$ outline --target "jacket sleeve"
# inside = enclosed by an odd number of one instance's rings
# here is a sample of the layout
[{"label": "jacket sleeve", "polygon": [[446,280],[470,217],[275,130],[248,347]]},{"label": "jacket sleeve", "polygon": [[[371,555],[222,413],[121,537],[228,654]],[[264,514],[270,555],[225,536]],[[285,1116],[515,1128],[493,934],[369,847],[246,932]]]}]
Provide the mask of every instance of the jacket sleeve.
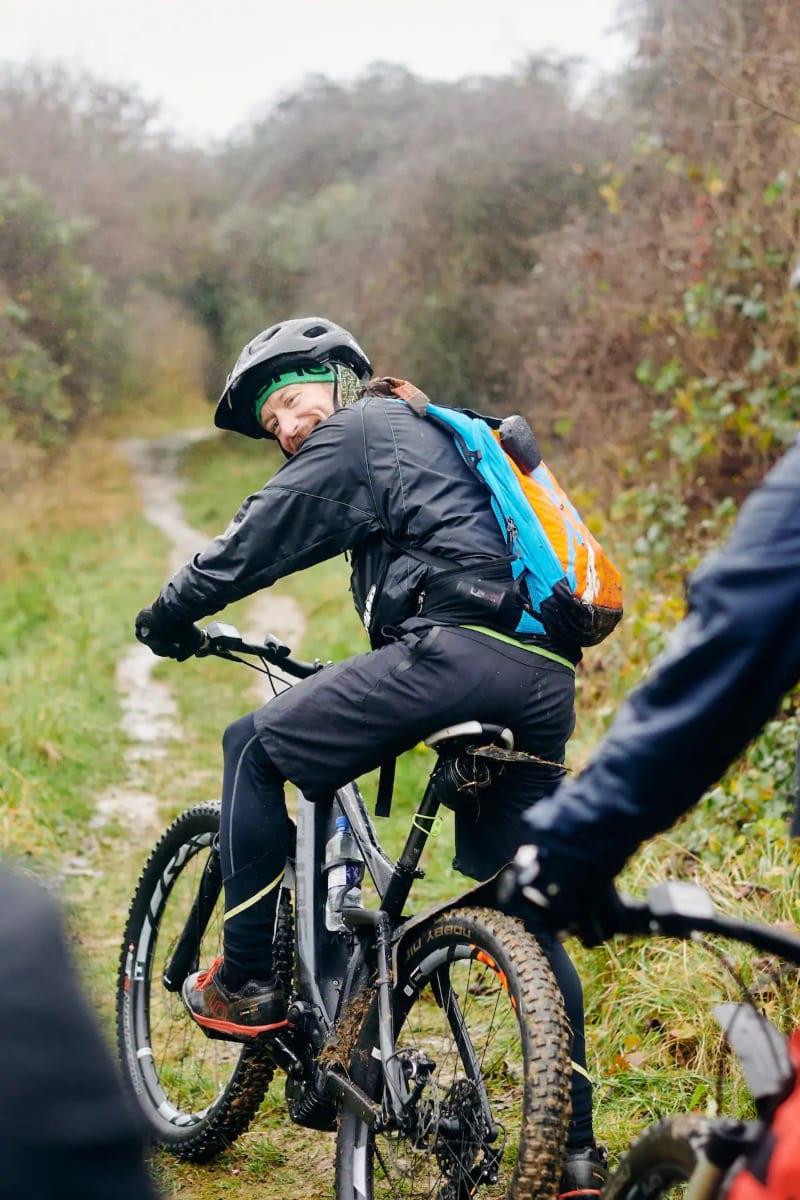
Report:
[{"label": "jacket sleeve", "polygon": [[351,549],[380,526],[367,478],[360,426],[346,410],[333,414],[314,431],[298,453],[258,492],[246,499],[227,529],[166,582],[159,599],[171,614],[182,620],[196,621],[290,574]]},{"label": "jacket sleeve", "polygon": [[726,545],[706,560],[692,578],[688,616],[679,624],[645,682],[630,695],[585,771],[530,810],[526,817],[532,840],[554,859],[596,881],[613,877],[643,840],[668,827],[697,801],[770,717],[784,693],[800,679],[800,444],[799,440],[745,503]]}]

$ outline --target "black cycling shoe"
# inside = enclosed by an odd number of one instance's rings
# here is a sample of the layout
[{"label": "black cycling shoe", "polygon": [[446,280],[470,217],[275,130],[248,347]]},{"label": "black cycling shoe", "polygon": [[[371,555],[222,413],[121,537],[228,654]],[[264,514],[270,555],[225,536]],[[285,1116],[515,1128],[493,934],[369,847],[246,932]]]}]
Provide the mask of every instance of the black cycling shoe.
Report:
[{"label": "black cycling shoe", "polygon": [[186,978],[182,990],[182,998],[192,1018],[211,1037],[244,1042],[286,1027],[287,1001],[282,982],[275,978],[264,982],[248,981],[237,991],[229,990],[222,981],[223,958],[219,956],[207,970],[196,972]]},{"label": "black cycling shoe", "polygon": [[606,1148],[598,1145],[585,1147],[583,1150],[568,1152],[559,1187],[558,1200],[566,1200],[567,1197],[598,1196],[604,1187],[608,1174],[608,1154]]}]

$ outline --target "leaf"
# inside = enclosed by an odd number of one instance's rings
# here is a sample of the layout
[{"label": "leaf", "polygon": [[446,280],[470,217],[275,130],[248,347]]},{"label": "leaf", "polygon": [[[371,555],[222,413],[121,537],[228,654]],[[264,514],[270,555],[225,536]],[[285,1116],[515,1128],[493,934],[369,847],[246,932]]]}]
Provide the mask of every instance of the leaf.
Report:
[{"label": "leaf", "polygon": [[644,385],[650,384],[652,380],[652,360],[648,358],[644,358],[636,367],[635,376],[638,382]]},{"label": "leaf", "polygon": [[695,1088],[689,1101],[688,1107],[690,1111],[696,1110],[709,1094],[709,1085],[700,1081]]},{"label": "leaf", "polygon": [[627,1054],[627,1060],[630,1067],[635,1068],[640,1068],[644,1066],[647,1060],[647,1056],[644,1051],[634,1051]]},{"label": "leaf", "polygon": [[618,192],[611,184],[604,184],[598,190],[600,195],[604,200],[610,213],[617,215],[622,211],[622,207]]}]

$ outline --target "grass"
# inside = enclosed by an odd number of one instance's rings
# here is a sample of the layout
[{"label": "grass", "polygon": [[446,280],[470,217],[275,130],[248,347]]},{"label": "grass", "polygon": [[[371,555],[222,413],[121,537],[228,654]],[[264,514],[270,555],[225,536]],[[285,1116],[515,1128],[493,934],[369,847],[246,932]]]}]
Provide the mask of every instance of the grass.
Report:
[{"label": "grass", "polygon": [[[71,910],[80,964],[105,1025],[111,1028],[116,958],[128,901],[153,835],[112,825],[96,831],[88,826],[95,799],[104,788],[124,782],[126,771],[114,664],[131,641],[132,615],[161,587],[168,549],[162,536],[143,520],[128,468],[114,450],[113,437],[163,433],[168,423],[163,406],[126,414],[124,428],[107,423],[48,463],[47,475],[7,500],[0,518],[6,565],[0,597],[0,700],[3,746],[0,764],[0,847],[4,856],[46,875],[73,865],[61,888]],[[704,1110],[714,1095],[717,1070],[722,1069],[726,1108],[743,1110],[742,1089],[708,1010],[713,999],[736,996],[736,988],[714,954],[700,947],[664,942],[616,942],[592,951],[571,945],[585,987],[590,1068],[597,1085],[597,1130],[615,1153],[652,1117],[687,1107]],[[673,832],[651,843],[630,865],[623,881],[636,894],[668,871],[707,885],[723,910],[764,921],[798,922],[798,856],[785,837],[781,801],[798,720],[791,704],[722,786]],[[256,1126],[214,1164],[201,1168],[164,1160],[158,1165],[165,1190],[178,1200],[242,1200],[257,1187],[263,1197],[323,1197],[331,1194],[332,1135],[305,1132],[287,1121],[280,1078],[271,1087]],[[213,659],[157,666],[176,696],[183,735],[145,770],[145,784],[160,796],[163,824],[184,807],[219,794],[221,732],[230,720],[256,706],[251,674]],[[642,641],[676,619],[678,604],[635,592],[632,622],[606,646],[588,654],[579,689],[579,734],[570,747],[570,763],[578,766],[645,663]],[[281,460],[261,444],[224,438],[196,445],[187,453],[185,506],[190,523],[212,534],[223,529],[244,496],[260,485]],[[308,631],[298,653],[335,659],[366,648],[366,639],[349,602],[346,563],[336,560],[279,584],[304,610]],[[397,856],[432,759],[422,750],[406,755],[400,765],[394,812],[378,831],[388,853]],[[465,881],[452,870],[452,817],[446,812],[443,834],[427,848],[415,901],[421,906],[458,893]],[[766,1011],[785,1024],[797,1009],[797,991],[789,985],[765,989]],[[208,407],[198,402],[180,410],[181,426],[208,421]],[[756,956],[735,949],[732,955],[759,978],[764,966]],[[245,604],[232,607],[225,617],[244,623]],[[368,800],[374,794],[375,776],[361,781]]]},{"label": "grass", "polygon": [[45,868],[54,866],[60,855],[79,851],[96,791],[118,779],[124,739],[118,727],[119,702],[115,679],[116,659],[130,639],[132,607],[137,588],[153,589],[162,570],[164,547],[145,527],[139,515],[138,499],[122,464],[107,444],[84,439],[52,467],[35,499],[9,499],[3,506],[1,531],[5,548],[5,568],[0,600],[0,732],[3,749],[0,764],[0,848],[4,856]]}]

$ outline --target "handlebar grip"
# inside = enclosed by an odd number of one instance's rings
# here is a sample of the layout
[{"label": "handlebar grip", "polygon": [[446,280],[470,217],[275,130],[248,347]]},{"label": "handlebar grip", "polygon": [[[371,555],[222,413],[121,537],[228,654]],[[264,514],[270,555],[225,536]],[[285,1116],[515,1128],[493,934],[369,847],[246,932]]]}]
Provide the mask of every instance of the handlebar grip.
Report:
[{"label": "handlebar grip", "polygon": [[615,891],[612,920],[614,925],[613,933],[634,936],[647,934],[652,931],[653,919],[653,913],[649,905],[645,902],[635,900],[629,896]]}]

